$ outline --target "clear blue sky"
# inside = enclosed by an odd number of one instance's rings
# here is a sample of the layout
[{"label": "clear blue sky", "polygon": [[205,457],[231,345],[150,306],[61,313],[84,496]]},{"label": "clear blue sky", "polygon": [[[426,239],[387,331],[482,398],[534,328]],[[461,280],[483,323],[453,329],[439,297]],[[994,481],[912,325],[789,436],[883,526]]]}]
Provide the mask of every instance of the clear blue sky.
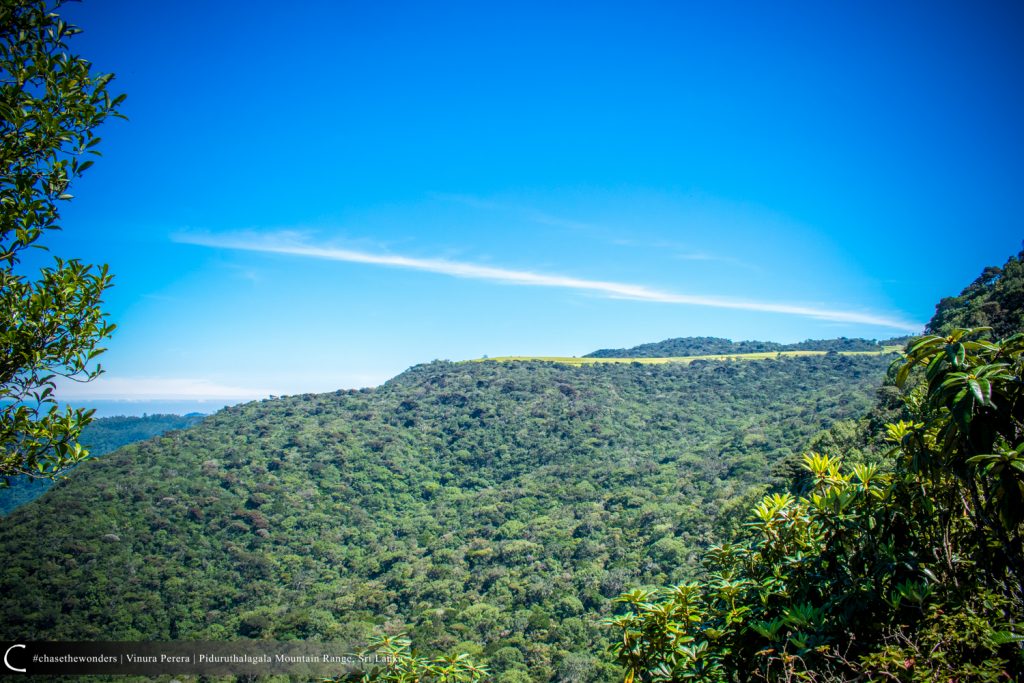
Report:
[{"label": "clear blue sky", "polygon": [[145,399],[103,412],[140,412],[167,398],[208,411],[245,398],[375,385],[419,362],[512,354],[571,355],[689,335],[788,341],[839,336],[885,338],[921,329],[940,297],[957,293],[988,264],[1000,264],[1021,248],[1024,153],[1024,7],[1019,3],[682,3],[540,3],[154,2],[89,0],[61,11],[85,30],[72,44],[99,69],[116,73],[129,121],[109,121],[101,132],[103,157],[73,189],[76,198],[64,212],[65,231],[48,242],[55,253],[109,264],[117,279],[106,304],[119,329],[104,356],[105,378],[65,395],[76,400]]}]

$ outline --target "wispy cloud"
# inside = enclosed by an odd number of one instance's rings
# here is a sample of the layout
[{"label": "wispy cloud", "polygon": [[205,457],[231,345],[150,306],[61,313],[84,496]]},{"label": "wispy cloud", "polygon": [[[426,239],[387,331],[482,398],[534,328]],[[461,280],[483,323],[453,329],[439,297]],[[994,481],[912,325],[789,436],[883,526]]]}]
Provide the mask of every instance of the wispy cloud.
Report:
[{"label": "wispy cloud", "polygon": [[443,201],[456,203],[465,206],[476,209],[516,214],[527,220],[543,225],[582,232],[606,231],[606,229],[596,225],[555,215],[526,206],[498,202],[469,195],[449,193],[434,193],[428,194],[432,198]]},{"label": "wispy cloud", "polygon": [[376,254],[340,248],[310,244],[294,233],[216,235],[180,232],[172,237],[177,242],[215,248],[282,254],[328,260],[401,268],[514,285],[560,288],[595,293],[610,298],[786,314],[839,322],[866,324],[907,331],[918,331],[922,325],[870,312],[850,311],[804,305],[675,293],[635,284],[578,278],[569,276],[508,269],[440,259],[427,259],[387,254]]},{"label": "wispy cloud", "polygon": [[57,394],[61,400],[119,400],[132,401],[155,400],[252,400],[269,396],[272,392],[264,389],[229,386],[202,378],[134,377],[118,377],[105,374],[93,381],[85,383],[63,382],[58,386]]},{"label": "wispy cloud", "polygon": [[657,250],[679,260],[718,262],[754,270],[761,269],[731,256],[718,255],[696,250],[686,244],[665,240],[641,240],[623,237],[623,231],[599,224],[586,222],[555,215],[527,206],[515,204],[506,204],[470,195],[446,193],[430,193],[430,197],[438,200],[455,203],[475,209],[513,214],[538,224],[567,230],[613,245]]},{"label": "wispy cloud", "polygon": [[703,251],[696,251],[686,244],[665,240],[648,241],[622,238],[615,238],[610,241],[617,246],[621,246],[648,249],[654,249],[667,254],[672,258],[685,261],[711,262],[724,263],[747,269],[761,271],[760,267],[754,266],[734,257],[714,254]]}]

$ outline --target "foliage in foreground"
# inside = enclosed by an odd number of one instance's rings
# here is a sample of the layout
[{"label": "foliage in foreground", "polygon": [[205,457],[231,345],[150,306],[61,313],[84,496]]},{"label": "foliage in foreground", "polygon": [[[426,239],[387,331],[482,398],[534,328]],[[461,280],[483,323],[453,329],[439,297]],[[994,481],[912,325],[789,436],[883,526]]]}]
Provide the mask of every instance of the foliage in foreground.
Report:
[{"label": "foliage in foreground", "polygon": [[66,41],[79,31],[54,14],[45,0],[0,0],[0,476],[51,477],[88,455],[77,442],[81,429],[89,422],[91,411],[58,409],[54,394],[57,376],[85,382],[101,373],[91,362],[103,349],[99,346],[113,331],[101,309],[101,296],[112,280],[105,266],[95,268],[75,260],[57,259],[34,272],[29,256],[47,232],[59,229],[59,203],[73,198],[68,192],[71,181],[92,165],[99,137],[93,132],[108,116],[115,115],[123,96],[111,97],[106,88],[113,76],[94,74],[88,61],[70,52]]},{"label": "foliage in foreground", "polygon": [[474,664],[465,653],[430,659],[418,655],[411,650],[411,641],[402,635],[392,637],[386,636],[357,654],[366,664],[364,668],[330,680],[337,683],[473,683],[489,679],[488,669]]},{"label": "foliage in foreground", "polygon": [[627,681],[825,680],[974,681],[1018,680],[1024,675],[1021,580],[1024,503],[1024,334],[998,342],[986,341],[987,329],[953,329],[944,337],[929,335],[911,342],[895,380],[904,388],[908,419],[888,426],[889,463],[843,463],[839,455],[810,453],[803,463],[811,478],[803,491],[769,494],[755,507],[745,541],[714,547],[706,556],[707,579],[657,591],[637,590],[619,597],[627,612],[609,621],[620,634],[614,652],[627,669]]}]

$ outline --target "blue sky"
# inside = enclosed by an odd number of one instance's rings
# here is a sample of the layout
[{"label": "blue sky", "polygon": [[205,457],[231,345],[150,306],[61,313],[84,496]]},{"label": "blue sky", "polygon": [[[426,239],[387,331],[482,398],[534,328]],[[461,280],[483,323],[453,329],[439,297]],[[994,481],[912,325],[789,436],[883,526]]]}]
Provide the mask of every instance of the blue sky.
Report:
[{"label": "blue sky", "polygon": [[512,354],[573,355],[689,334],[784,341],[841,336],[885,338],[921,329],[940,297],[957,293],[988,264],[1000,264],[1021,248],[1024,94],[1023,11],[1019,3],[549,3],[143,2],[88,0],[62,11],[85,30],[72,44],[100,70],[115,72],[129,121],[109,121],[101,131],[103,158],[74,187],[61,232],[48,240],[54,253],[109,264],[117,279],[106,304],[119,329],[102,361],[108,372],[100,381],[67,389],[65,397],[117,414],[161,407],[208,410],[250,398],[375,385],[419,362]]}]

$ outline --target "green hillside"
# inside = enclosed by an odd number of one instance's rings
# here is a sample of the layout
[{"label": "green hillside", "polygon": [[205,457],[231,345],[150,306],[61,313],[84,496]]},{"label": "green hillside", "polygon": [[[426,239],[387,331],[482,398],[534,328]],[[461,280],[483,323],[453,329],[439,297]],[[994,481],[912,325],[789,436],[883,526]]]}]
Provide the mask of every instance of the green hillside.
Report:
[{"label": "green hillside", "polygon": [[615,599],[619,609],[609,624],[616,632],[614,651],[628,681],[843,681],[882,680],[907,682],[1024,680],[1024,352],[1024,271],[1021,253],[1001,268],[990,267],[958,296],[941,300],[924,336],[911,340],[865,421],[838,423],[813,439],[809,454],[778,469],[789,472],[790,485],[750,506],[745,527],[703,554],[700,580],[651,590],[636,586]]},{"label": "green hillside", "polygon": [[[80,442],[90,453],[90,457],[98,457],[109,453],[126,444],[150,438],[170,430],[183,429],[196,424],[203,419],[203,415],[196,414],[184,416],[158,414],[139,417],[121,416],[94,419],[83,431]],[[30,479],[26,477],[17,477],[9,480],[0,490],[0,516],[6,515],[16,508],[41,496],[52,487],[55,481],[50,479]]]},{"label": "green hillside", "polygon": [[[1022,272],[1015,259],[943,303],[928,329],[953,336],[924,338],[911,347],[909,372],[882,386],[892,357],[886,350],[774,350],[674,361],[621,357],[418,365],[377,389],[287,397],[226,408],[194,428],[132,445],[84,466],[46,495],[1,521],[0,637],[23,639],[347,639],[357,646],[387,634],[408,634],[423,654],[467,653],[503,683],[556,680],[580,681],[669,680],[694,675],[725,681],[733,672],[776,680],[876,673],[892,680],[1004,680],[1019,673],[1024,484],[1021,479],[1024,338],[991,344],[983,330],[965,335],[950,321],[986,321],[1012,329]],[[826,453],[800,467],[807,446]],[[698,582],[659,593],[640,588]]]},{"label": "green hillside", "polygon": [[737,525],[736,514],[814,434],[840,420],[860,417],[867,409],[892,357],[877,354],[782,357],[766,362],[699,362],[661,365],[611,364],[576,367],[551,363],[434,363],[415,367],[377,389],[289,397],[226,408],[192,429],[132,445],[83,467],[46,497],[17,510],[0,524],[0,547],[7,558],[0,572],[0,637],[37,639],[348,638],[363,641],[383,632],[408,632],[424,652],[467,651],[499,673],[499,680],[550,679],[613,680],[622,674],[604,653],[610,632],[599,621],[613,609],[610,599],[631,585],[675,582],[693,575],[698,554]]},{"label": "green hillside", "polygon": [[958,296],[943,298],[936,307],[936,312],[926,331],[936,334],[945,334],[955,327],[991,327],[993,335],[998,338],[1007,337],[1024,329],[1024,250],[1016,256],[1010,258],[1002,267],[994,266],[987,267],[971,284],[964,288]]}]

